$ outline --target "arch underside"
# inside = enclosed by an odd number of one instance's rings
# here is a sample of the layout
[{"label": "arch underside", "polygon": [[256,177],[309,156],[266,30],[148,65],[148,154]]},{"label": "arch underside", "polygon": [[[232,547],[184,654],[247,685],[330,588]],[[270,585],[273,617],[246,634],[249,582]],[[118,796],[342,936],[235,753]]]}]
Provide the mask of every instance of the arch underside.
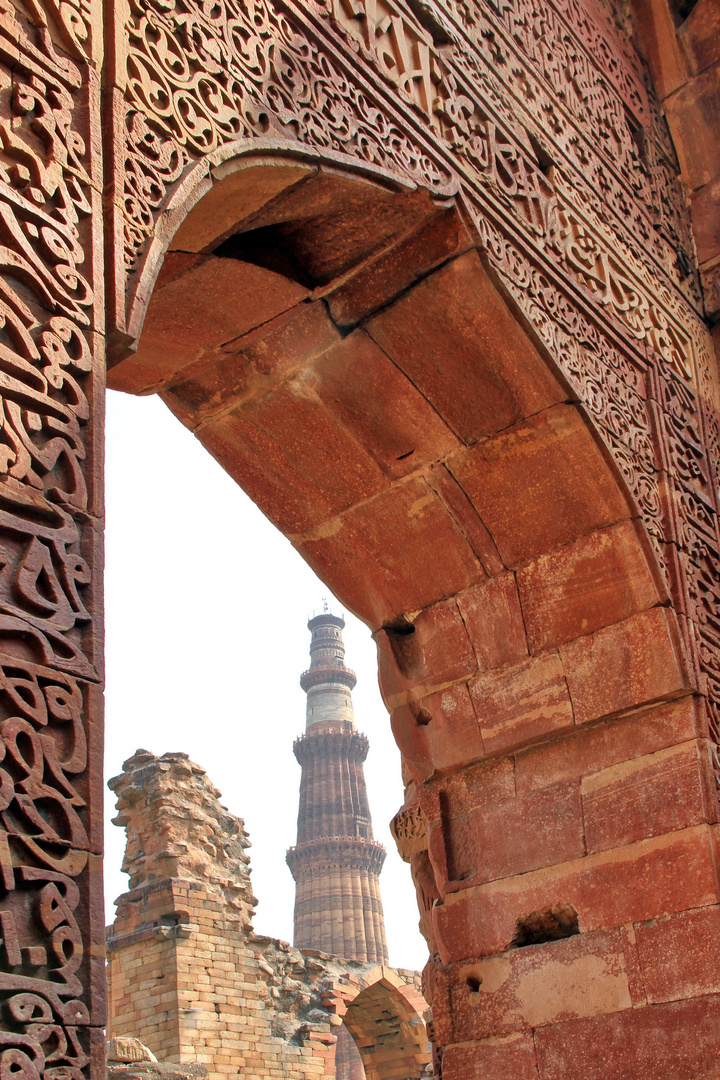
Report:
[{"label": "arch underside", "polygon": [[[605,439],[563,370],[528,323],[458,204],[322,167],[281,158],[260,163],[241,158],[213,187],[210,215],[199,200],[172,241],[158,275],[136,352],[111,369],[110,385],[137,393],[157,393],[293,543],[342,601],[373,628],[379,654],[381,687],[405,764],[406,802],[395,823],[400,850],[412,865],[429,950],[435,1036],[451,1061],[463,1059],[459,1044],[474,1040],[486,1057],[497,1032],[538,1027],[565,1052],[563,1020],[589,1014],[584,991],[570,1000],[599,951],[604,964],[630,970],[630,948],[617,927],[657,916],[657,892],[644,887],[649,862],[665,911],[675,888],[660,869],[686,859],[709,867],[697,893],[676,903],[708,905],[710,894],[710,768],[702,747],[703,721],[676,613],[646,524]],[[558,994],[526,995],[536,973],[560,954],[567,971]],[[643,1004],[623,975],[621,996],[606,1011],[629,1008],[644,1021]],[[680,773],[684,776],[679,817],[666,817]],[[501,955],[508,971],[494,994],[493,965]],[[527,951],[517,947],[527,925],[540,926]],[[215,239],[207,232],[217,220],[225,226]]]}]

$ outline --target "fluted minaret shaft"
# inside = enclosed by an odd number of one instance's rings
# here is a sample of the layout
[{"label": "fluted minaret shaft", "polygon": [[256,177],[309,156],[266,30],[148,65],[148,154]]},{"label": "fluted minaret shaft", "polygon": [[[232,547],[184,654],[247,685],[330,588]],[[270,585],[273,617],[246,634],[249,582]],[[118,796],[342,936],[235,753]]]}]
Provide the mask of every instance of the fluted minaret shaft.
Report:
[{"label": "fluted minaret shaft", "polygon": [[294,752],[302,769],[296,846],[287,851],[287,860],[296,883],[294,942],[297,947],[321,950],[348,959],[387,963],[387,949],[378,877],[386,855],[383,847],[374,841],[363,768],[369,741],[355,729],[351,694],[357,680],[353,672],[344,665],[343,618],[326,612],[309,620],[311,664],[299,681],[307,694],[306,731],[294,744]]}]

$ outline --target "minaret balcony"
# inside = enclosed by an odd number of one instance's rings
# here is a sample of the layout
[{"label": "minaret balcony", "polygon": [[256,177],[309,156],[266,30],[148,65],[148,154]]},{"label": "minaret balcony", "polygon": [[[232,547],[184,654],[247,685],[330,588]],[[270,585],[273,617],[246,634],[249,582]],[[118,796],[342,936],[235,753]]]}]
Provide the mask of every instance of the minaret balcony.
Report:
[{"label": "minaret balcony", "polygon": [[331,867],[360,869],[376,875],[380,874],[386,855],[385,847],[373,839],[347,836],[334,836],[314,839],[289,848],[286,853],[286,861],[296,882],[300,874]]},{"label": "minaret balcony", "polygon": [[361,763],[365,761],[369,748],[369,742],[364,734],[356,731],[350,723],[343,725],[321,722],[317,725],[313,725],[313,729],[296,739],[293,745],[294,754],[300,764],[304,765],[310,756],[319,756],[332,751],[346,754],[348,759]]},{"label": "minaret balcony", "polygon": [[355,672],[345,667],[335,667],[331,665],[324,665],[310,668],[300,676],[300,685],[305,692],[315,686],[325,683],[339,683],[345,686],[350,690],[354,689],[357,679]]}]

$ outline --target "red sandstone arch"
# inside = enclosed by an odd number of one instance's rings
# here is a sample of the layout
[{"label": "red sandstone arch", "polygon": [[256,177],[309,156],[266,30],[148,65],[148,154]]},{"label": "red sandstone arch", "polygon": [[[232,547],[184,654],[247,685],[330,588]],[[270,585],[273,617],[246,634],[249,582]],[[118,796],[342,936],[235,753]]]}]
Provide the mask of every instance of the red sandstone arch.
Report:
[{"label": "red sandstone arch", "polygon": [[423,1015],[425,1002],[412,985],[402,980],[391,968],[379,967],[363,976],[361,989],[347,1004],[343,1022],[352,1035],[360,1052],[366,1080],[413,1080],[425,1076],[425,1067],[432,1060]]},{"label": "red sandstone arch", "polygon": [[[401,842],[415,868],[426,936],[444,964],[433,990],[439,1043],[458,1044],[505,1029],[481,987],[483,958],[506,952],[510,984],[530,953],[511,949],[523,918],[565,905],[577,911],[579,935],[561,944],[568,973],[593,948],[614,955],[627,973],[630,949],[619,927],[715,904],[708,766],[694,741],[701,736],[675,619],[633,502],[586,414],[473,245],[459,207],[377,177],[370,180],[313,158],[278,156],[228,159],[169,215],[130,327],[140,335],[137,351],[111,368],[109,385],[134,393],[157,392],[293,543],[341,600],[375,631],[382,687],[411,783]],[[519,1026],[540,1025],[560,1057],[568,1020],[592,1015],[574,1009],[568,990]],[[622,993],[601,982],[599,1014],[646,1016],[626,977]],[[503,1070],[536,1052],[519,1040],[503,1052]],[[444,1067],[448,1079],[468,1076],[460,1050]],[[500,1050],[484,1048],[487,1061],[499,1061]],[[634,1039],[632,1024],[616,1038]]]}]

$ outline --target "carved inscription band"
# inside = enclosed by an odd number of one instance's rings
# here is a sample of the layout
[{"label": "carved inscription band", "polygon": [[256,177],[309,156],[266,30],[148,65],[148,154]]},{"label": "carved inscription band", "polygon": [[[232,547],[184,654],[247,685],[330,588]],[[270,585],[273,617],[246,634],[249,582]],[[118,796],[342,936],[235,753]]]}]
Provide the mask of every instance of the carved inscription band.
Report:
[{"label": "carved inscription band", "polygon": [[100,334],[102,291],[96,279],[101,262],[100,163],[98,150],[99,94],[92,11],[84,1],[30,2],[26,5],[0,4],[0,703],[0,1074],[7,1076],[80,1080],[102,1048],[103,998],[100,799],[102,749],[98,654],[91,619],[95,594],[91,571],[100,561],[92,471],[102,409],[95,406],[102,359]]}]

